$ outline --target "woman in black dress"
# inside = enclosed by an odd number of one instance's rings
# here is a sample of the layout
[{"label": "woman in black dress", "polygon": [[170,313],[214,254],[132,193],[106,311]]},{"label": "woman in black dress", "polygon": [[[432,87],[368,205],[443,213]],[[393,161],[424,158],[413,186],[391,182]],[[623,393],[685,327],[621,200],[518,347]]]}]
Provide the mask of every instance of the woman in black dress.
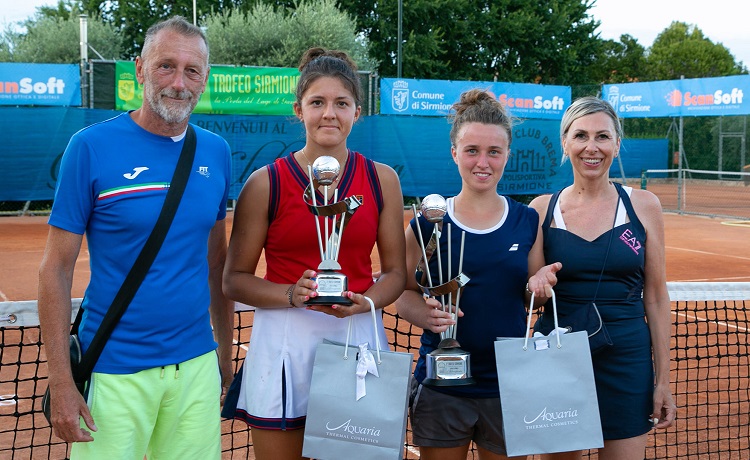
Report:
[{"label": "woman in black dress", "polygon": [[[530,205],[539,212],[544,240],[545,261],[562,262],[544,268],[529,280],[529,288],[539,294],[554,285],[561,324],[565,324],[565,318],[595,302],[612,343],[592,356],[605,445],[598,453],[599,460],[643,460],[648,432],[653,428],[665,429],[674,423],[676,411],[670,388],[670,304],[666,283],[663,217],[660,202],[651,192],[613,184],[609,179],[610,166],[620,152],[621,128],[615,112],[608,102],[592,97],[575,100],[567,110],[561,122],[563,161],[571,160],[575,182],[556,194],[537,197]],[[547,459],[579,459],[581,451],[548,455]],[[541,322],[552,320],[545,316]]]}]

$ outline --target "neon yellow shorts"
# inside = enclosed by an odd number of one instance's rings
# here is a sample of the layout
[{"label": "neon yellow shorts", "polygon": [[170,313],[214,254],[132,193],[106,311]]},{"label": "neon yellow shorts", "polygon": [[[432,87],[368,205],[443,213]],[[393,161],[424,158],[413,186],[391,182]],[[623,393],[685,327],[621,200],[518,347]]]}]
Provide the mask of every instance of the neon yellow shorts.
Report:
[{"label": "neon yellow shorts", "polygon": [[219,460],[221,455],[220,398],[221,387],[216,353],[213,351],[179,364],[149,369],[133,374],[93,374],[88,395],[88,405],[98,430],[92,434],[94,442],[74,443],[71,450],[71,459],[80,460],[144,460],[144,454],[149,460],[190,459]]}]

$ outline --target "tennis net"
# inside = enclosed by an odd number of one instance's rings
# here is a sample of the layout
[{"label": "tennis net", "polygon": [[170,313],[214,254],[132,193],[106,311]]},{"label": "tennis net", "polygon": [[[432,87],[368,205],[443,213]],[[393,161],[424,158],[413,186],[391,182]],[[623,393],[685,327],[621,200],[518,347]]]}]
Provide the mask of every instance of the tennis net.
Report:
[{"label": "tennis net", "polygon": [[[678,458],[683,459],[731,459],[750,458],[750,357],[748,347],[750,283],[668,283],[672,309],[671,374],[672,388],[678,408],[678,420],[672,428],[649,433],[646,459]],[[47,383],[46,359],[41,344],[35,301],[21,302],[0,302],[0,336],[2,343],[0,350],[0,458],[12,460],[23,459],[67,459],[69,451],[67,445],[54,437],[41,412],[41,399]],[[225,420],[222,424],[222,457],[226,459],[252,459],[252,443],[250,431],[243,422]],[[384,319],[391,348],[417,355],[421,331],[397,316],[391,306],[384,311]],[[239,305],[236,312],[234,362],[237,369],[244,358],[249,337],[252,331],[253,309]],[[418,459],[418,449],[409,442],[411,433],[407,433],[406,459]],[[479,458],[473,448],[468,458]]]}]

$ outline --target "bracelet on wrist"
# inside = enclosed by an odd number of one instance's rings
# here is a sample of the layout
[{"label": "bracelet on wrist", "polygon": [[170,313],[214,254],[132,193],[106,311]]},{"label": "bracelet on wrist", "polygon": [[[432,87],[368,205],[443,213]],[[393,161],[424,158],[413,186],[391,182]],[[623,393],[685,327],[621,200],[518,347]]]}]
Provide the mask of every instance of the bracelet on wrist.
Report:
[{"label": "bracelet on wrist", "polygon": [[296,306],[293,302],[293,293],[295,285],[294,283],[287,288],[286,295],[290,306],[296,308]]}]

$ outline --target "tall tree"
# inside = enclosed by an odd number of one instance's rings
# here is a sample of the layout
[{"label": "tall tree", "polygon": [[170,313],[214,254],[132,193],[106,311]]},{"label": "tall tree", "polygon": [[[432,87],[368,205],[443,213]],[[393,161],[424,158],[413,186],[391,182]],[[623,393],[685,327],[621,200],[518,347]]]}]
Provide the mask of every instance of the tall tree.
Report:
[{"label": "tall tree", "polygon": [[[85,11],[98,12],[105,21],[112,24],[122,32],[126,56],[133,58],[138,55],[143,44],[145,33],[150,26],[159,21],[175,15],[181,15],[191,21],[194,13],[192,0],[82,0]],[[220,12],[245,2],[242,0],[196,0],[196,14],[198,24],[204,18],[213,12]]]},{"label": "tall tree", "polygon": [[607,40],[602,41],[602,57],[593,63],[592,76],[597,83],[610,84],[619,83],[634,82],[642,80],[646,73],[646,49],[633,37],[627,34],[622,34],[619,41]]},{"label": "tall tree", "polygon": [[19,33],[9,24],[7,24],[0,33],[0,62],[9,62],[13,61],[13,48],[19,39]]},{"label": "tall tree", "polygon": [[[404,77],[477,80],[491,80],[495,78],[502,81],[571,84],[588,81],[590,65],[600,53],[599,40],[594,33],[598,23],[587,15],[592,0],[556,0],[548,2],[538,2],[530,0],[402,0],[403,18],[402,68]],[[380,75],[396,76],[397,58],[398,0],[341,0],[341,7],[357,18],[359,31],[371,42],[371,56],[381,62]]]},{"label": "tall tree", "polygon": [[[6,37],[11,40],[6,57],[10,60],[17,62],[58,63],[78,63],[80,59],[80,3],[60,0],[57,7],[40,7],[34,16],[23,22],[26,32],[6,32]],[[95,13],[88,20],[87,34],[91,52],[97,57],[108,59],[120,59],[122,52],[121,39],[119,33],[112,25],[103,23]]]},{"label": "tall tree", "polygon": [[258,3],[245,14],[239,9],[227,10],[209,15],[203,23],[210,46],[211,63],[222,64],[285,67],[296,67],[301,56],[305,50],[313,46],[319,46],[347,51],[362,70],[371,70],[376,66],[368,56],[366,39],[357,35],[354,21],[348,14],[337,9],[335,0],[301,0],[294,9],[266,4]]},{"label": "tall tree", "polygon": [[686,78],[696,78],[726,76],[743,73],[743,68],[741,64],[737,64],[728,49],[721,44],[717,44],[708,39],[697,26],[674,20],[670,26],[658,35],[653,44],[647,57],[648,67],[648,79],[653,80],[670,80],[679,79],[682,75]]}]

